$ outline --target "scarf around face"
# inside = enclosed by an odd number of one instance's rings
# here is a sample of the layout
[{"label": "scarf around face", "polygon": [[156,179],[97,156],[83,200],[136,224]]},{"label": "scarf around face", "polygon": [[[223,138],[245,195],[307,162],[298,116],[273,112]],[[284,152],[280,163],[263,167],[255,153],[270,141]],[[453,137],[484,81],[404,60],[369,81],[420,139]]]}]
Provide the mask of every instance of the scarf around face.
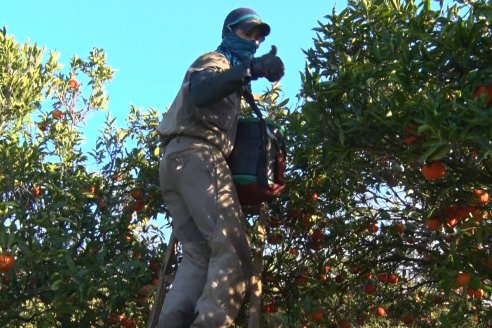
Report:
[{"label": "scarf around face", "polygon": [[250,40],[246,40],[241,38],[231,31],[230,33],[225,34],[220,45],[218,46],[217,51],[225,55],[229,60],[232,66],[235,66],[241,63],[250,58],[252,58],[258,48],[257,42]]}]

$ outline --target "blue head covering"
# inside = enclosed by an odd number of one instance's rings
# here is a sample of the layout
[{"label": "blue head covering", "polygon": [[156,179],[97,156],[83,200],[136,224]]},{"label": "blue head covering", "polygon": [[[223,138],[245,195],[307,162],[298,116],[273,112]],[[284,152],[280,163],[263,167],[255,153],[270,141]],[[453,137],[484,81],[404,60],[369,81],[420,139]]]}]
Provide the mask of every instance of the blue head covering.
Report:
[{"label": "blue head covering", "polygon": [[267,36],[270,32],[270,26],[267,24],[262,22],[258,14],[253,10],[246,8],[238,8],[229,13],[224,22],[222,33],[222,41],[217,50],[226,56],[230,61],[233,66],[245,61],[253,56],[258,48],[258,45],[256,41],[243,39],[236,35],[234,31],[234,27],[239,27],[247,31],[251,30],[253,28],[258,28],[263,37]]}]

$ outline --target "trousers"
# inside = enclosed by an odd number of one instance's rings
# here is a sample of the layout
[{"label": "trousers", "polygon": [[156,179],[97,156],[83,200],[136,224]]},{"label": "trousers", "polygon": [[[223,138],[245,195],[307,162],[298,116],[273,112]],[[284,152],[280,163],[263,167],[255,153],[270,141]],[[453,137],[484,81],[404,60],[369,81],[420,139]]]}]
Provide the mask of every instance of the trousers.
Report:
[{"label": "trousers", "polygon": [[238,313],[245,296],[251,272],[251,262],[245,222],[230,171],[223,155],[218,148],[203,140],[184,136],[175,137],[166,147],[159,166],[160,184],[164,200],[171,216],[173,232],[182,245],[182,259],[171,287],[167,295],[160,314],[157,328],[222,328],[230,327]]}]

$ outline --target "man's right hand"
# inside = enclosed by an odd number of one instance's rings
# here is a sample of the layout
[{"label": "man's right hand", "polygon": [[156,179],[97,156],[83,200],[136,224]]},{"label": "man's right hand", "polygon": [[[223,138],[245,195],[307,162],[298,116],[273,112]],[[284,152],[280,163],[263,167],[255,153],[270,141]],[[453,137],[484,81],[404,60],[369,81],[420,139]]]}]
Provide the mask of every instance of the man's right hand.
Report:
[{"label": "man's right hand", "polygon": [[263,77],[267,78],[271,82],[275,82],[280,80],[284,74],[284,65],[281,59],[276,55],[277,49],[275,45],[272,45],[272,48],[270,52],[260,57],[255,57],[251,62],[251,68],[252,78],[255,79],[259,77]]}]

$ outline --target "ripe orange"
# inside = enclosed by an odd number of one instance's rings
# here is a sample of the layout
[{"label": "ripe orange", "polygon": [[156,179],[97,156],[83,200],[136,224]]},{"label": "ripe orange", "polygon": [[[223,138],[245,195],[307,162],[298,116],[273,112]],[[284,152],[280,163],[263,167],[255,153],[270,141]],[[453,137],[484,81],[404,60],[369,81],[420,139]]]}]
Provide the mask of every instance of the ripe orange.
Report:
[{"label": "ripe orange", "polygon": [[282,243],[284,239],[284,238],[283,234],[279,231],[277,231],[268,236],[267,237],[267,242],[272,245],[276,245]]},{"label": "ripe orange", "polygon": [[436,295],[434,297],[434,302],[435,304],[439,304],[443,303],[444,299],[445,293],[441,291],[442,292],[440,292]]},{"label": "ripe orange", "polygon": [[132,189],[130,193],[131,197],[137,200],[142,200],[144,197],[144,191],[140,188],[134,188],[136,189]]},{"label": "ripe orange", "polygon": [[0,272],[6,272],[10,270],[15,263],[16,261],[14,257],[12,255],[8,254],[0,254]]},{"label": "ripe orange", "polygon": [[68,84],[69,88],[76,89],[80,86],[79,85],[78,81],[74,79],[70,79],[68,82]]},{"label": "ripe orange", "polygon": [[338,328],[351,328],[352,326],[351,322],[347,320],[341,319],[337,321],[337,324]]},{"label": "ripe orange", "polygon": [[289,251],[289,253],[295,257],[297,257],[299,254],[299,250],[296,248],[291,248]]},{"label": "ripe orange", "polygon": [[455,217],[448,217],[446,220],[446,225],[451,228],[453,228],[457,226],[459,222],[457,218]]},{"label": "ripe orange", "polygon": [[414,321],[414,317],[410,314],[406,314],[401,317],[401,321],[406,325],[412,325]]},{"label": "ripe orange", "polygon": [[308,276],[306,275],[300,275],[296,277],[296,283],[299,285],[304,285],[308,280]]},{"label": "ripe orange", "polygon": [[379,276],[379,281],[383,283],[384,283],[388,282],[388,274],[386,273],[381,273]]},{"label": "ripe orange", "polygon": [[106,209],[107,207],[107,201],[105,199],[101,199],[98,204],[99,209],[102,210]]},{"label": "ripe orange", "polygon": [[486,261],[486,265],[489,270],[492,270],[492,257],[488,256],[490,257],[487,257]]},{"label": "ripe orange", "polygon": [[455,278],[455,281],[458,286],[462,287],[468,284],[470,280],[470,274],[466,272],[461,272],[457,274]]},{"label": "ripe orange", "polygon": [[262,312],[265,313],[274,313],[278,312],[278,307],[272,302],[266,303],[268,304],[263,305]]},{"label": "ripe orange", "polygon": [[487,107],[492,101],[492,86],[480,86],[475,90],[474,95],[476,98],[481,96],[483,94],[487,95],[487,97],[484,103],[484,107]]},{"label": "ripe orange", "polygon": [[288,212],[288,217],[289,215],[292,219],[297,220],[301,219],[302,215],[302,212],[298,210],[292,210]]},{"label": "ripe orange", "polygon": [[36,197],[39,197],[42,193],[42,188],[39,186],[35,186],[33,192]]},{"label": "ripe orange", "polygon": [[42,121],[44,122],[39,122],[37,125],[40,130],[41,131],[43,132],[47,130],[48,124],[46,121]]},{"label": "ripe orange", "polygon": [[479,288],[479,289],[474,290],[473,295],[476,299],[482,299],[485,294],[485,291],[483,289]]},{"label": "ripe orange", "polygon": [[150,294],[151,290],[150,286],[148,285],[143,285],[137,292],[137,296],[140,297],[145,297],[145,298]]},{"label": "ripe orange", "polygon": [[128,328],[135,328],[136,326],[136,324],[135,320],[131,319],[128,319],[122,323],[123,327]]},{"label": "ripe orange", "polygon": [[142,200],[137,200],[134,205],[133,209],[135,210],[133,211],[139,211],[143,209],[145,204],[146,203]]},{"label": "ripe orange", "polygon": [[322,311],[320,310],[321,311],[316,311],[311,313],[310,317],[312,322],[317,322],[322,321],[324,316]]},{"label": "ripe orange", "polygon": [[378,231],[378,225],[375,223],[369,223],[367,229],[368,232],[372,234],[373,233],[374,233]]},{"label": "ripe orange", "polygon": [[440,230],[441,224],[440,220],[438,218],[432,217],[430,218],[428,218],[425,222],[425,226],[426,224],[427,229],[434,231],[436,231]]},{"label": "ripe orange", "polygon": [[390,274],[388,277],[388,282],[392,284],[394,284],[398,283],[399,279],[399,277],[398,276],[394,274]]},{"label": "ripe orange", "polygon": [[421,170],[424,177],[427,180],[433,181],[442,179],[445,175],[446,171],[446,168],[442,162],[438,160],[437,160],[435,161],[434,161],[429,164],[425,164],[422,168]]},{"label": "ripe orange", "polygon": [[477,205],[479,206],[486,205],[489,201],[489,195],[485,190],[481,188],[478,188],[473,191],[473,205]]},{"label": "ripe orange", "polygon": [[312,236],[313,240],[317,240],[318,241],[322,239],[323,239],[324,236],[323,229],[319,228],[317,228],[313,230]]},{"label": "ripe orange", "polygon": [[56,109],[52,111],[52,117],[55,119],[62,119],[64,117],[64,113],[60,110],[58,109]]},{"label": "ripe orange", "polygon": [[413,135],[409,135],[411,136],[406,136],[403,140],[405,144],[409,145],[416,141],[417,141],[417,137]]},{"label": "ripe orange", "polygon": [[400,222],[397,222],[394,226],[394,230],[399,234],[403,234],[404,230],[404,224]]},{"label": "ripe orange", "polygon": [[386,311],[384,307],[379,306],[377,307],[375,312],[377,316],[382,317],[386,315]]},{"label": "ripe orange", "polygon": [[306,229],[310,229],[314,224],[313,220],[312,220],[310,215],[304,215],[301,219],[301,226],[305,228]]},{"label": "ripe orange", "polygon": [[476,209],[474,210],[476,211],[471,212],[472,218],[473,218],[475,222],[480,222],[487,219],[488,218],[490,214],[488,211],[484,210],[484,211]]},{"label": "ripe orange", "polygon": [[321,250],[323,248],[323,244],[319,241],[315,240],[309,240],[306,244],[307,247],[312,250],[317,251]]},{"label": "ripe orange", "polygon": [[367,294],[373,294],[376,290],[377,289],[376,285],[370,284],[366,284],[368,285],[365,285],[364,289],[364,293]]}]

